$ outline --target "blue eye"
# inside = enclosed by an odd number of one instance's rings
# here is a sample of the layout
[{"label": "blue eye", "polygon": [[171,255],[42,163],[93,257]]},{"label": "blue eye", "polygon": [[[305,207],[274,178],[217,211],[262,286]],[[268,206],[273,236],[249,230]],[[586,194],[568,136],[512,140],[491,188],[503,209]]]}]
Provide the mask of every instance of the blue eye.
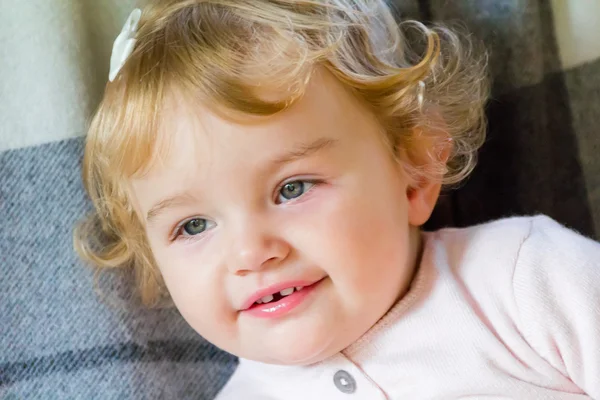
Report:
[{"label": "blue eye", "polygon": [[203,234],[212,229],[216,226],[215,222],[204,218],[196,217],[197,218],[190,219],[184,222],[182,221],[176,228],[172,234],[170,238],[171,240],[182,239],[186,240],[188,239],[192,239],[203,236]]},{"label": "blue eye", "polygon": [[200,218],[196,218],[187,222],[182,226],[182,230],[189,236],[194,236],[202,233],[206,230],[207,226],[207,220]]},{"label": "blue eye", "polygon": [[278,201],[283,203],[297,198],[301,196],[307,192],[315,183],[306,181],[302,181],[298,180],[289,182],[283,185],[279,191]]}]

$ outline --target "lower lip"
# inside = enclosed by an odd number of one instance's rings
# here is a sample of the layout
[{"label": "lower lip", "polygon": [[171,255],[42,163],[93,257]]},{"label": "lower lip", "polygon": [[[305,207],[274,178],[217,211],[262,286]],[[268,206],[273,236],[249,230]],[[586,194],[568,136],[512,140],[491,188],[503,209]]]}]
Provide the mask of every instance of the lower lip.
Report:
[{"label": "lower lip", "polygon": [[269,319],[283,316],[290,312],[305,301],[308,295],[310,295],[322,281],[317,282],[298,291],[294,291],[291,295],[283,297],[280,301],[264,304],[255,304],[244,312],[256,317]]}]

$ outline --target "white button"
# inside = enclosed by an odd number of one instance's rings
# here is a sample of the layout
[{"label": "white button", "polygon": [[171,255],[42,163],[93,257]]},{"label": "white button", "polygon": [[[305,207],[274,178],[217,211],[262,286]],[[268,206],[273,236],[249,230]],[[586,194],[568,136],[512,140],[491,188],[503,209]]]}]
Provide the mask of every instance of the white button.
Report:
[{"label": "white button", "polygon": [[348,394],[353,394],[356,390],[356,382],[354,378],[347,372],[343,370],[338,370],[335,374],[333,378],[334,383],[338,390],[342,392]]}]

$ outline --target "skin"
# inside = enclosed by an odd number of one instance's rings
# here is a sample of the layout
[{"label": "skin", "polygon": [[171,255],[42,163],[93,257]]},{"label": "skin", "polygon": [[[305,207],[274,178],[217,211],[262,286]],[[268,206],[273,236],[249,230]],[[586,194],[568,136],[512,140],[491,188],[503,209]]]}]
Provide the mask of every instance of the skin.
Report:
[{"label": "skin", "polygon": [[[290,109],[275,116],[244,123],[223,119],[207,109],[172,99],[162,129],[167,129],[173,140],[168,150],[146,176],[131,182],[135,206],[144,224],[151,249],[173,300],[183,316],[198,333],[219,347],[242,358],[275,364],[304,365],[320,361],[342,350],[368,331],[407,291],[418,263],[420,248],[419,227],[429,218],[440,191],[440,182],[421,180],[415,187],[383,143],[381,125],[329,72],[316,71],[304,98]],[[265,286],[293,280],[321,281],[302,304],[284,316],[274,319],[260,319],[240,310],[251,295]],[[305,181],[292,186],[280,187],[294,181]],[[178,195],[174,201],[164,201]]]}]

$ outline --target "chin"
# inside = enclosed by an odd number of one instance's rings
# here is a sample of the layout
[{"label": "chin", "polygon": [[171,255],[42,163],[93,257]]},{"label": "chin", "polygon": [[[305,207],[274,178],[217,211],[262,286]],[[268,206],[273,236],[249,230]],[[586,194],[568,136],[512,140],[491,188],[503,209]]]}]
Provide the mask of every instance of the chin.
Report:
[{"label": "chin", "polygon": [[331,349],[332,345],[332,338],[313,338],[301,336],[292,342],[286,341],[275,343],[271,342],[269,347],[264,349],[263,357],[256,358],[256,361],[272,364],[285,365],[294,365],[298,366],[307,365],[322,361],[336,353],[337,351]]}]

